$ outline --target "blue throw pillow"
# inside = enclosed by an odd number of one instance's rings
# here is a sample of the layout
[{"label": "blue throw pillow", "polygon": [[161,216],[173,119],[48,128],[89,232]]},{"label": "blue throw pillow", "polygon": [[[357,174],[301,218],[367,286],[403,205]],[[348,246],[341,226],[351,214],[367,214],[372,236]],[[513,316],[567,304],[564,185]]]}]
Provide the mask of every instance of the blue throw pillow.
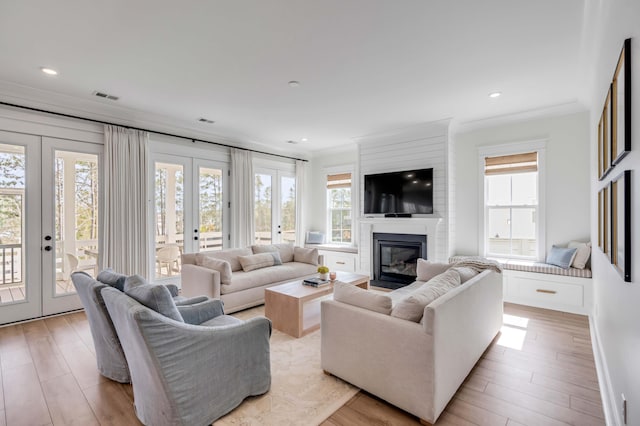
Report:
[{"label": "blue throw pillow", "polygon": [[557,266],[564,269],[569,269],[570,266],[576,254],[577,248],[568,248],[560,247],[553,245],[546,259],[546,263]]},{"label": "blue throw pillow", "polygon": [[124,286],[126,275],[118,273],[109,268],[106,268],[97,275],[96,280],[115,288],[121,291],[124,291]]}]

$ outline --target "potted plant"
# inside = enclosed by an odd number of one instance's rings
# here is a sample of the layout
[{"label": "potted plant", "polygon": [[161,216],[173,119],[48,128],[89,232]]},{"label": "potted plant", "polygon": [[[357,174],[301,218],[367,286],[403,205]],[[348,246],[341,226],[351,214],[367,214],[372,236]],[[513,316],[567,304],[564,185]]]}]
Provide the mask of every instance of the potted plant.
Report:
[{"label": "potted plant", "polygon": [[318,265],[317,271],[319,274],[320,279],[325,280],[329,279],[328,278],[329,269],[327,266],[321,265],[319,267]]}]

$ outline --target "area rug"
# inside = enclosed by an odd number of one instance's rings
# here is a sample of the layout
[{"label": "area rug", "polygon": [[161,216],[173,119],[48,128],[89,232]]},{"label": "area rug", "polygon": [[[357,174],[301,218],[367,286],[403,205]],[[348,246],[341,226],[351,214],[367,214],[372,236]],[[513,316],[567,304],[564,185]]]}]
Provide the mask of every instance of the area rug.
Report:
[{"label": "area rug", "polygon": [[[317,425],[323,422],[358,392],[357,388],[332,376],[324,374],[321,368],[320,349],[321,336],[319,330],[299,339],[293,338],[274,329],[271,338],[271,365],[272,381],[271,390],[262,396],[248,398],[237,408],[214,423],[214,426],[239,425],[245,426],[258,425]],[[244,320],[264,313],[264,307],[262,306],[232,315]]]}]

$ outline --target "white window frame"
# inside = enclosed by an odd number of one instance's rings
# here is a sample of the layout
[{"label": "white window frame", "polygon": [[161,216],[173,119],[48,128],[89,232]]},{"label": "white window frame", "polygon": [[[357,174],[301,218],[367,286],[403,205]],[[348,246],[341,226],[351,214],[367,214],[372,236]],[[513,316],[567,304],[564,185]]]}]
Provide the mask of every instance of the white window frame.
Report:
[{"label": "white window frame", "polygon": [[[534,260],[540,261],[544,261],[546,250],[546,230],[545,221],[546,215],[545,211],[546,199],[546,169],[545,167],[546,139],[526,141],[479,147],[478,152],[479,187],[478,188],[479,199],[478,246],[482,256],[489,256],[488,247],[487,231],[488,223],[488,210],[485,203],[486,198],[485,167],[485,157],[491,157],[536,152],[538,153],[538,175],[537,188],[538,192],[536,250],[536,255]],[[524,258],[521,256],[509,256],[501,255],[498,257],[511,258]],[[523,257],[527,259],[532,259],[529,257]]]},{"label": "white window frame", "polygon": [[[332,244],[336,244],[348,246],[356,246],[357,230],[356,217],[357,206],[356,187],[356,178],[355,167],[352,165],[345,165],[341,166],[335,166],[324,168],[324,181],[323,183],[325,191],[325,222],[326,242]],[[341,174],[342,173],[351,173],[351,210],[350,214],[351,222],[351,243],[337,242],[332,242],[332,233],[330,209],[330,203],[329,192],[326,186],[329,175]]]}]

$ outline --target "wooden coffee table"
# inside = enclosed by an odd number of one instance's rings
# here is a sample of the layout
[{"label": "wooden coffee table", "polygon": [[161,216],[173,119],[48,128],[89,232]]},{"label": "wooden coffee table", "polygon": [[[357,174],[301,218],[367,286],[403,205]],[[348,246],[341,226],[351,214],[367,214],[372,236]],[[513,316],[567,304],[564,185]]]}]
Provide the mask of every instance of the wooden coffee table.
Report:
[{"label": "wooden coffee table", "polygon": [[[294,337],[299,338],[320,328],[320,302],[325,298],[330,297],[333,291],[333,283],[320,287],[307,286],[302,284],[302,278],[265,289],[265,316],[271,320],[274,328]],[[336,281],[348,283],[365,289],[369,289],[369,276],[365,275],[347,272],[337,272]]]}]

